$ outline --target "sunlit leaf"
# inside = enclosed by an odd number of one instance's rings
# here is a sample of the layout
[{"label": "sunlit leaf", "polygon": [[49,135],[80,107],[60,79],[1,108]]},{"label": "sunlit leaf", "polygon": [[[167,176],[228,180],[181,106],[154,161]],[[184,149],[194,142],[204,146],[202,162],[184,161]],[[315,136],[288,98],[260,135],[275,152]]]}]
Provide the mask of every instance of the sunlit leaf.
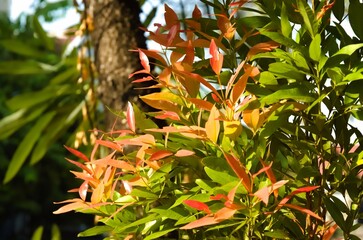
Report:
[{"label": "sunlit leaf", "polygon": [[246,169],[239,160],[234,156],[228,153],[224,153],[225,158],[230,166],[239,178],[244,186],[248,192],[251,192],[252,190],[251,181],[249,176],[246,171]]},{"label": "sunlit leaf", "polygon": [[210,48],[209,51],[212,56],[210,60],[210,64],[214,72],[218,75],[219,75],[222,68],[223,62],[223,55],[219,53],[217,46],[214,40],[215,39],[212,39],[210,44]]},{"label": "sunlit leaf", "polygon": [[210,210],[208,206],[204,203],[199,201],[193,200],[184,200],[183,202],[187,205],[197,210],[202,211],[203,211],[208,214],[212,212]]},{"label": "sunlit leaf", "polygon": [[220,123],[218,119],[220,115],[219,111],[218,110],[214,105],[212,109],[211,109],[209,117],[205,125],[206,132],[207,136],[211,141],[215,143],[217,142],[220,130]]}]

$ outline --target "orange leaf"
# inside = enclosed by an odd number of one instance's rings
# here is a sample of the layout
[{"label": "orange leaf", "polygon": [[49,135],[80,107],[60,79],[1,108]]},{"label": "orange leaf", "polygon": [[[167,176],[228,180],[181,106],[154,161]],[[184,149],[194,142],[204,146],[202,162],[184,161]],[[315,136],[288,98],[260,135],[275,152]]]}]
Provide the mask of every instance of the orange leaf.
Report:
[{"label": "orange leaf", "polygon": [[231,167],[232,169],[240,179],[242,182],[242,183],[248,192],[251,193],[252,191],[251,181],[249,176],[246,172],[246,170],[245,168],[239,160],[234,156],[224,152],[224,155],[228,163]]},{"label": "orange leaf", "polygon": [[220,129],[220,124],[218,119],[220,115],[219,110],[214,106],[213,106],[208,119],[205,125],[206,132],[207,136],[211,141],[215,143],[217,142]]},{"label": "orange leaf", "polygon": [[173,25],[170,29],[168,34],[167,35],[167,45],[166,45],[167,47],[171,46],[174,40],[177,35],[177,34],[179,31],[179,26],[177,25]]},{"label": "orange leaf", "polygon": [[92,171],[84,165],[80,163],[66,158],[66,160],[80,168],[90,174],[92,174]]},{"label": "orange leaf", "polygon": [[67,150],[77,157],[87,162],[89,162],[90,161],[87,156],[82,153],[79,151],[69,147],[65,146],[64,146]]},{"label": "orange leaf", "polygon": [[80,199],[76,199],[80,201],[78,201],[72,202],[59,208],[59,209],[53,212],[53,214],[59,214],[64,213],[75,210],[87,208],[89,207],[88,204],[87,204]]},{"label": "orange leaf", "polygon": [[179,24],[179,21],[177,15],[173,10],[174,9],[170,8],[166,3],[164,6],[165,7],[165,11],[164,16],[166,24],[166,29],[169,29],[173,27],[174,25]]},{"label": "orange leaf", "polygon": [[104,186],[103,182],[100,182],[93,191],[91,197],[91,203],[93,204],[100,203],[104,195]]},{"label": "orange leaf", "polygon": [[262,188],[257,191],[253,194],[255,196],[262,201],[266,205],[268,205],[268,201],[270,194],[287,183],[289,181],[287,180],[282,180],[280,181],[275,183],[269,186],[265,187]]},{"label": "orange leaf", "polygon": [[293,196],[300,193],[304,193],[312,191],[320,187],[318,186],[306,186],[308,187],[303,187],[295,190],[290,194],[286,197],[280,201],[278,208],[278,209],[282,206],[286,204]]},{"label": "orange leaf", "polygon": [[236,213],[237,209],[227,208],[229,207],[225,207],[219,210],[215,213],[214,218],[216,222],[219,222],[232,218],[235,213]]},{"label": "orange leaf", "polygon": [[317,219],[322,221],[323,219],[318,215],[310,210],[296,205],[290,204],[284,204],[285,207],[287,207],[297,210],[313,217]]},{"label": "orange leaf", "polygon": [[181,149],[182,150],[178,150],[175,154],[176,157],[182,157],[191,156],[195,154],[195,152],[189,150]]},{"label": "orange leaf", "polygon": [[243,111],[243,119],[247,126],[253,130],[255,132],[258,130],[262,121],[260,119],[260,111],[257,107],[257,109],[251,109],[253,110],[248,109]]},{"label": "orange leaf", "polygon": [[181,72],[182,75],[186,77],[186,80],[189,80],[190,78],[199,82],[200,83],[202,83],[204,85],[214,93],[220,99],[222,99],[220,95],[216,89],[205,79],[199,75],[194,73],[186,72]]},{"label": "orange leaf", "polygon": [[198,219],[180,228],[180,229],[185,230],[192,229],[204,226],[216,224],[218,223],[213,216],[205,216],[205,217]]},{"label": "orange leaf", "polygon": [[211,111],[212,107],[213,109],[213,104],[211,102],[200,99],[194,98],[188,98],[188,100],[194,104],[197,108],[206,110]]},{"label": "orange leaf", "polygon": [[78,192],[80,196],[83,201],[86,201],[86,199],[88,188],[88,182],[86,181],[84,181],[80,187],[79,186]]},{"label": "orange leaf", "polygon": [[208,205],[205,204],[205,203],[195,200],[184,200],[183,202],[187,205],[197,210],[206,212],[207,214],[211,213],[210,209],[209,209]]},{"label": "orange leaf", "polygon": [[338,226],[339,225],[335,224],[332,226],[324,233],[323,238],[322,240],[330,240],[334,234],[338,227]]},{"label": "orange leaf", "polygon": [[214,72],[218,75],[219,75],[222,68],[223,62],[223,55],[219,53],[218,49],[215,43],[214,39],[212,39],[210,44],[210,48],[209,51],[212,56],[210,60],[210,64]]},{"label": "orange leaf", "polygon": [[252,70],[252,68],[248,68],[248,70],[244,72],[245,73],[241,76],[232,89],[231,100],[233,104],[237,102],[240,98],[244,92],[247,84],[248,78]]},{"label": "orange leaf", "polygon": [[179,115],[177,113],[169,111],[165,111],[161,112],[161,115],[156,115],[155,118],[158,119],[169,119],[179,121],[180,119]]},{"label": "orange leaf", "polygon": [[117,168],[126,170],[135,172],[136,170],[134,166],[126,162],[127,161],[113,159],[111,158],[104,158],[102,159],[96,160],[92,162],[92,164],[104,166],[111,166]]},{"label": "orange leaf", "polygon": [[122,147],[115,143],[111,141],[107,140],[97,139],[95,142],[100,145],[104,146],[117,151],[122,151]]},{"label": "orange leaf", "polygon": [[220,29],[225,38],[226,38],[229,40],[231,40],[233,38],[235,31],[235,29],[228,18],[227,17],[227,16],[220,14],[215,14],[218,16],[217,21],[218,28]]},{"label": "orange leaf", "polygon": [[273,41],[271,41],[267,42],[259,43],[255,45],[251,48],[250,49],[247,55],[247,60],[251,59],[250,58],[258,53],[271,51],[272,50],[280,46],[280,44]]},{"label": "orange leaf", "polygon": [[135,132],[136,131],[135,122],[135,117],[133,107],[131,103],[129,101],[127,105],[127,113],[126,117],[128,125],[131,130],[131,131]]},{"label": "orange leaf", "polygon": [[144,52],[140,49],[138,49],[140,61],[141,61],[141,65],[143,66],[144,70],[146,70],[147,73],[150,73],[150,67],[148,58]]},{"label": "orange leaf", "polygon": [[154,161],[162,159],[169,156],[173,155],[173,153],[169,151],[165,150],[158,150],[160,151],[155,152],[150,156],[149,161]]}]

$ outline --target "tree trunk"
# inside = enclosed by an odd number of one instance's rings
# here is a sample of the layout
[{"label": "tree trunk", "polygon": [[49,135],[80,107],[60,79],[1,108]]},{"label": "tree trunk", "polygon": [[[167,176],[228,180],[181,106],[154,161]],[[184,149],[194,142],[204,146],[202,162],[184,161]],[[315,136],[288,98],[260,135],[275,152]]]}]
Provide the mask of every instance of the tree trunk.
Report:
[{"label": "tree trunk", "polygon": [[[99,85],[97,92],[99,98],[103,103],[107,107],[117,111],[125,110],[127,101],[135,102],[140,92],[133,89],[131,82],[128,78],[129,74],[141,68],[139,61],[138,55],[130,50],[138,48],[146,48],[146,39],[142,32],[139,28],[141,25],[139,17],[140,11],[140,7],[137,0],[93,0],[92,9],[93,14],[94,30],[91,36],[94,45],[95,53],[95,62],[98,73]],[[109,110],[105,109],[105,124],[106,130],[111,130],[116,118]]]}]

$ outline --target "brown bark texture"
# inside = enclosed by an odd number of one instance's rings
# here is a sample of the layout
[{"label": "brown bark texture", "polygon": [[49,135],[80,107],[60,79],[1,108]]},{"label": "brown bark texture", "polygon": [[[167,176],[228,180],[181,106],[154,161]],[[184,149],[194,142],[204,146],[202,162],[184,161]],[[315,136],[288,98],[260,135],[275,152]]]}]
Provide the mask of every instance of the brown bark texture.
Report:
[{"label": "brown bark texture", "polygon": [[[137,0],[91,0],[91,10],[93,14],[94,30],[91,35],[95,51],[95,62],[98,73],[98,86],[97,93],[98,97],[106,107],[116,111],[125,110],[127,101],[136,102],[140,92],[136,90],[128,77],[131,72],[141,69],[137,53],[129,50],[140,48],[146,48],[146,39],[142,30],[138,29],[141,25],[139,17],[140,11],[140,7]],[[105,108],[105,129],[110,131],[115,121],[115,115]]]}]

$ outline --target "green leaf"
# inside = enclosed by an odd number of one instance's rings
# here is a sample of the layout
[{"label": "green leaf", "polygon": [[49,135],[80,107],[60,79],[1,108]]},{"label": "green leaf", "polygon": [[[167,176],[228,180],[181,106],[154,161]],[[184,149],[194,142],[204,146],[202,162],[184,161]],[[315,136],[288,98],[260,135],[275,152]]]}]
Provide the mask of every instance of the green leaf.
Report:
[{"label": "green leaf", "polygon": [[303,17],[304,23],[303,27],[307,29],[309,33],[312,38],[315,36],[316,32],[315,22],[314,20],[315,18],[311,8],[310,7],[305,0],[297,0],[297,4],[298,10],[302,17]]},{"label": "green leaf", "polygon": [[156,219],[158,219],[158,214],[154,213],[156,214],[150,214],[147,216],[131,223],[127,225],[115,228],[115,232],[121,232],[128,228],[129,228],[141,225],[155,220]]},{"label": "green leaf", "polygon": [[30,110],[21,109],[14,113],[0,120],[0,139],[5,139],[13,134],[14,132],[18,130],[27,123],[33,120],[43,113],[43,111],[48,107],[46,106],[41,106],[35,109],[28,109]]},{"label": "green leaf", "polygon": [[229,182],[238,181],[238,178],[234,177],[227,173],[214,170],[208,167],[206,167],[204,168],[206,173],[212,180],[213,181],[222,185],[229,183]]},{"label": "green leaf", "polygon": [[259,82],[264,85],[278,85],[278,82],[275,77],[271,72],[265,71],[263,72],[261,72],[259,76]]},{"label": "green leaf", "polygon": [[34,149],[31,157],[30,164],[32,165],[36,163],[43,158],[52,142],[58,137],[59,133],[63,131],[69,127],[76,119],[79,115],[82,109],[84,102],[75,107],[70,106],[70,112],[66,111],[60,114],[50,123],[45,132],[41,137],[37,143]]},{"label": "green leaf", "polygon": [[27,74],[44,74],[52,72],[56,70],[56,67],[47,64],[34,61],[30,60],[23,61],[19,60],[14,60],[12,61],[4,61],[0,62],[0,74],[20,75]]},{"label": "green leaf", "polygon": [[161,206],[160,207],[156,207],[151,209],[150,212],[154,212],[159,214],[161,216],[159,217],[167,218],[175,220],[179,220],[179,219],[188,215],[190,213],[181,207],[168,208]]},{"label": "green leaf", "polygon": [[267,237],[269,237],[275,239],[290,239],[289,234],[283,231],[283,230],[275,229],[277,230],[273,230],[269,232],[264,232],[264,236]]},{"label": "green leaf", "polygon": [[43,226],[39,226],[34,232],[32,236],[31,240],[41,240],[42,238],[43,233],[44,229],[44,227]]},{"label": "green leaf", "polygon": [[316,34],[311,43],[309,47],[309,55],[311,59],[317,62],[319,62],[321,55],[321,38],[320,34]]},{"label": "green leaf", "polygon": [[71,67],[63,71],[50,80],[50,85],[55,85],[63,83],[68,80],[69,81],[74,81],[75,83],[75,79],[79,74],[78,70],[74,67]]},{"label": "green leaf", "polygon": [[149,199],[156,199],[158,198],[158,194],[157,196],[156,194],[145,189],[134,188],[130,194],[131,195],[137,197],[139,197]]},{"label": "green leaf", "polygon": [[335,1],[332,9],[334,16],[340,21],[342,21],[344,16],[345,8],[345,1],[341,1],[343,0],[339,1]]},{"label": "green leaf", "polygon": [[283,45],[287,47],[298,51],[302,53],[305,55],[306,50],[300,45],[291,38],[286,37],[283,35],[277,32],[270,32],[266,30],[262,29],[261,28],[260,33],[263,35],[268,37],[272,40]]},{"label": "green leaf", "polygon": [[34,30],[37,36],[42,42],[45,47],[49,50],[52,51],[54,50],[54,43],[52,39],[48,37],[47,33],[45,32],[40,23],[37,16],[33,16],[33,24]]},{"label": "green leaf", "polygon": [[96,226],[88,229],[78,234],[77,237],[87,237],[91,236],[100,235],[104,233],[110,232],[114,229],[112,227],[105,225],[101,225],[103,226]]},{"label": "green leaf", "polygon": [[49,112],[40,118],[38,120],[36,123],[26,135],[16,150],[11,160],[7,170],[4,178],[3,183],[8,183],[17,173],[29,155],[35,144],[41,135],[44,129],[52,119],[55,115],[56,111],[51,111],[53,112]]},{"label": "green leaf", "polygon": [[171,229],[161,230],[163,231],[158,231],[149,235],[148,236],[143,239],[145,240],[149,240],[158,238],[165,235],[166,234],[179,228],[169,228]]},{"label": "green leaf", "polygon": [[305,76],[306,75],[293,66],[289,64],[281,62],[277,62],[269,64],[269,72],[273,73],[274,74],[278,77],[290,79],[299,80],[299,81],[304,80]]},{"label": "green leaf", "polygon": [[62,95],[74,93],[78,89],[73,87],[73,88],[69,85],[63,85],[61,86],[52,86],[36,92],[30,92],[19,95],[18,95],[14,97],[8,101],[6,103],[9,108],[14,111],[19,109],[22,108],[29,108],[33,106],[41,103],[47,105],[51,104],[52,103],[52,99],[54,99]]},{"label": "green leaf", "polygon": [[349,21],[352,28],[357,37],[361,40],[363,40],[363,30],[362,26],[363,18],[363,3],[362,3],[358,0],[350,0],[349,9],[348,8]]},{"label": "green leaf", "polygon": [[44,56],[45,53],[43,53],[37,50],[32,46],[17,39],[5,39],[7,40],[2,40],[0,41],[0,45],[6,49],[7,50],[15,53],[21,55],[34,58],[38,58]]},{"label": "green leaf", "polygon": [[323,200],[326,207],[329,213],[340,228],[345,232],[347,231],[346,226],[345,220],[343,216],[342,211],[334,202],[327,197],[326,196]]},{"label": "green leaf", "polygon": [[281,31],[283,35],[284,36],[288,38],[290,37],[292,30],[292,26],[291,28],[290,22],[288,18],[288,14],[286,6],[284,2],[282,2],[281,13]]},{"label": "green leaf", "polygon": [[51,240],[61,240],[61,233],[59,228],[57,224],[52,224],[51,231]]},{"label": "green leaf", "polygon": [[154,19],[158,9],[158,7],[153,7],[153,8],[146,17],[143,23],[141,24],[146,28],[148,28],[152,20]]},{"label": "green leaf", "polygon": [[292,99],[296,101],[307,102],[307,103],[312,102],[315,100],[315,96],[309,90],[305,85],[301,84],[291,84],[265,97],[261,100],[261,103],[268,104],[270,104],[275,103],[283,99]]},{"label": "green leaf", "polygon": [[325,64],[326,67],[330,67],[335,66],[339,64],[344,60],[354,53],[358,49],[363,47],[363,43],[359,43],[361,44],[352,44],[345,46],[342,48],[332,56],[329,58]]},{"label": "green leaf", "polygon": [[173,168],[174,170],[175,164],[173,167],[173,162],[170,162],[165,164],[155,172],[152,175],[149,180],[150,183],[156,181],[160,180],[160,179],[170,173]]}]

